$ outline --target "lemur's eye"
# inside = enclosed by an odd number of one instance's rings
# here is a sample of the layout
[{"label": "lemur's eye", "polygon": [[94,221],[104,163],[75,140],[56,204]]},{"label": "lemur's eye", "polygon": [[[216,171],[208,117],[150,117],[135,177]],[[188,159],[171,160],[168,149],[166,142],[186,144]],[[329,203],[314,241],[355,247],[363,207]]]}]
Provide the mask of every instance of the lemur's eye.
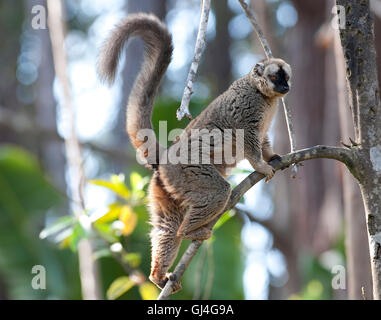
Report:
[{"label": "lemur's eye", "polygon": [[286,76],[285,79],[287,81],[289,81],[290,77],[288,76]]},{"label": "lemur's eye", "polygon": [[274,81],[278,79],[278,76],[276,75],[271,75],[269,76],[270,80]]}]

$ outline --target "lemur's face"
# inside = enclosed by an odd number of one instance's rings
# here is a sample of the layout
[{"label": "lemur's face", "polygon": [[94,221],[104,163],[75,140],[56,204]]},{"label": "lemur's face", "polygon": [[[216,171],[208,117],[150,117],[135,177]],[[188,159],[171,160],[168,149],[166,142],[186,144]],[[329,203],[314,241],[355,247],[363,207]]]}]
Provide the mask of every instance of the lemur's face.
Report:
[{"label": "lemur's face", "polygon": [[291,84],[291,77],[292,73],[291,68],[287,63],[280,59],[270,59],[263,61],[259,62],[254,68],[255,75],[262,78],[262,89],[264,89],[268,95],[277,96],[283,96],[289,92]]}]

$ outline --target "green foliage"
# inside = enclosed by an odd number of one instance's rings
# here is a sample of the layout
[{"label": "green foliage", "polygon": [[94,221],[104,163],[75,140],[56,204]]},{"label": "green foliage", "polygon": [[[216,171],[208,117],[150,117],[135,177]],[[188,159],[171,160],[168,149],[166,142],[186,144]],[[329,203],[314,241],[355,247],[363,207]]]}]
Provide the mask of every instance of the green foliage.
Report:
[{"label": "green foliage", "polygon": [[[79,281],[78,274],[71,269],[77,264],[75,257],[59,251],[47,243],[38,238],[39,227],[42,221],[43,213],[62,203],[62,197],[45,179],[34,157],[22,149],[11,146],[1,146],[0,151],[0,275],[8,288],[7,292],[10,299],[27,299],[58,298],[65,299],[78,297]],[[47,284],[46,290],[33,290],[30,284],[33,277],[31,270],[34,265],[42,265],[46,268]],[[61,219],[58,228],[69,223],[69,219]],[[47,234],[53,231],[47,229]]]},{"label": "green foliage", "polygon": [[[306,253],[302,255],[301,267],[303,284],[302,290],[299,293],[291,295],[289,299],[314,300],[326,300],[334,298],[334,291],[332,287],[332,279],[333,275],[330,269],[322,263],[318,256],[316,256]],[[331,250],[333,252],[345,261],[345,245],[344,247],[345,239],[344,235],[343,233]]]},{"label": "green foliage", "polygon": [[214,231],[215,230],[219,228],[225,223],[232,218],[235,214],[233,210],[231,210],[226,212],[225,212],[217,222],[214,227]]},{"label": "green foliage", "polygon": [[322,266],[317,258],[311,255],[306,254],[303,255],[302,268],[304,275],[304,285],[299,293],[291,295],[289,298],[293,300],[322,300],[331,299],[332,297],[331,279],[332,277],[331,273]]},{"label": "green foliage", "polygon": [[[128,187],[123,175],[111,176],[110,180],[93,180],[89,182],[104,187],[114,192],[118,197],[118,201],[111,203],[108,211],[94,219],[90,214],[89,218],[92,222],[93,228],[93,234],[86,234],[79,222],[69,218],[61,218],[53,225],[45,229],[41,234],[52,237],[55,230],[59,234],[54,237],[60,239],[62,248],[68,246],[75,252],[79,239],[85,236],[102,240],[93,257],[109,262],[117,256],[119,262],[123,264],[125,268],[120,272],[112,272],[113,278],[108,274],[105,282],[107,287],[106,298],[111,299],[155,299],[159,293],[158,288],[148,281],[146,276],[150,271],[150,242],[148,236],[150,227],[148,223],[148,213],[146,207],[146,190],[149,179],[134,172],[130,175]],[[243,268],[240,250],[240,224],[233,217],[234,212],[230,211],[225,213],[215,227],[215,235],[208,241],[217,255],[211,254],[203,269],[204,271],[203,277],[208,277],[208,272],[215,275],[212,279],[210,298],[239,299],[243,298],[242,283],[242,274]],[[198,262],[194,262],[185,274],[183,290],[176,294],[175,298],[180,299],[192,298],[195,287],[194,277],[197,272],[193,269]],[[178,260],[190,241],[184,241]],[[66,234],[67,238],[63,239],[60,234]],[[228,275],[229,280],[225,281]]]},{"label": "green foliage", "polygon": [[[53,224],[44,229],[39,236],[43,238],[49,237],[53,240],[60,243],[61,248],[69,248],[75,253],[78,249],[78,244],[80,240],[86,237],[95,240],[97,244],[97,249],[94,254],[94,258],[99,259],[106,259],[118,257],[119,262],[128,270],[129,276],[123,275],[113,279],[110,285],[108,281],[108,288],[106,292],[107,299],[116,299],[129,292],[130,289],[136,286],[139,293],[142,298],[153,297],[153,290],[147,284],[140,288],[146,282],[146,278],[140,270],[138,269],[142,261],[140,252],[134,252],[132,248],[126,244],[131,236],[135,233],[137,229],[141,229],[141,224],[145,224],[148,217],[145,207],[145,203],[146,189],[149,179],[141,177],[138,173],[134,172],[130,176],[130,186],[126,185],[124,175],[112,175],[109,180],[89,180],[90,183],[109,189],[118,197],[118,201],[109,204],[108,209],[103,215],[95,217],[84,213],[80,219],[73,216],[68,216],[60,218]],[[83,219],[90,221],[92,227],[90,231],[83,227]],[[108,273],[114,276],[118,275],[114,268],[114,272]],[[148,250],[149,252],[149,243],[147,243]],[[144,214],[141,213],[143,208]]]},{"label": "green foliage", "polygon": [[98,180],[90,180],[89,182],[93,184],[105,187],[116,193],[116,194],[122,198],[127,199],[130,197],[130,192],[124,183],[124,176],[122,175],[112,175],[110,179],[110,181]]},{"label": "green foliage", "polygon": [[125,293],[135,285],[135,283],[127,276],[123,276],[114,280],[112,284],[110,286],[107,291],[107,299],[112,300],[114,300],[118,298]]},{"label": "green foliage", "polygon": [[146,281],[141,281],[143,280],[135,275],[133,276],[121,276],[114,280],[110,286],[107,291],[107,299],[114,300],[120,297],[124,294],[128,292],[129,290],[135,286],[138,286],[138,290],[140,295],[143,300],[156,300],[159,294],[159,290],[155,285],[151,283]]},{"label": "green foliage", "polygon": [[[241,241],[240,234],[242,225],[239,219],[232,219],[232,212],[224,214],[223,218],[221,218],[223,222],[215,228],[212,238],[202,245],[209,247],[207,251],[207,256],[202,254],[203,247],[201,248],[184,274],[183,283],[183,290],[173,295],[175,299],[192,299],[196,289],[200,289],[201,293],[199,298],[212,299],[231,299],[236,300],[243,299],[243,289],[242,276],[244,269],[241,247]],[[184,241],[179,257],[189,244],[189,241]],[[208,281],[212,281],[210,293],[207,293],[208,289]],[[200,263],[202,268],[199,270]]]}]

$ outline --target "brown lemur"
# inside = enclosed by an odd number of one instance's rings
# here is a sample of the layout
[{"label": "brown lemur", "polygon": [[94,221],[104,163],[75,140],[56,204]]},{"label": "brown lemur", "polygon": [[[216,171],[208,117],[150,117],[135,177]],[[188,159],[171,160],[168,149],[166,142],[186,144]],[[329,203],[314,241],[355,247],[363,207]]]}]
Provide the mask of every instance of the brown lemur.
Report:
[{"label": "brown lemur", "polygon": [[[170,62],[173,50],[171,37],[165,25],[154,15],[140,13],[130,15],[118,24],[106,40],[101,51],[98,63],[98,71],[101,78],[111,84],[114,80],[120,55],[126,41],[133,37],[141,37],[146,45],[143,63],[128,100],[127,111],[126,129],[132,143],[144,157],[149,158],[147,166],[154,170],[149,189],[149,198],[152,229],[151,233],[152,255],[150,280],[160,288],[164,287],[168,279],[168,271],[175,259],[182,239],[205,240],[211,236],[214,220],[223,210],[231,194],[230,184],[225,180],[227,167],[233,167],[241,159],[237,158],[233,164],[222,163],[196,164],[170,163],[160,164],[159,152],[150,155],[145,139],[138,135],[142,129],[152,129],[151,117],[155,97],[162,79]],[[271,148],[267,134],[271,121],[277,109],[278,99],[289,91],[291,72],[290,66],[281,59],[261,60],[248,74],[233,82],[231,86],[204,109],[201,114],[191,121],[180,136],[168,149],[169,151],[178,144],[185,143],[189,149],[189,141],[182,137],[189,137],[192,129],[222,130],[229,129],[244,129],[243,146],[244,150],[243,157],[247,159],[255,170],[265,175],[267,182],[274,176],[274,168],[267,163],[274,157],[278,157]],[[155,140],[155,146],[158,151],[165,149]],[[239,143],[233,134],[233,143]],[[178,282],[175,291],[181,288]]]}]

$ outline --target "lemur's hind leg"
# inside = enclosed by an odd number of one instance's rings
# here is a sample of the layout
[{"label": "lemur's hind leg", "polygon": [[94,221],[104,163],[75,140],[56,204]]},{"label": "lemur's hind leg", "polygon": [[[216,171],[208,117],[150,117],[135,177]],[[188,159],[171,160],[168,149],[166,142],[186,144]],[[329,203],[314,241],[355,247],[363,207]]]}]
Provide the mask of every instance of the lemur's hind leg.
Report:
[{"label": "lemur's hind leg", "polygon": [[188,208],[184,216],[183,221],[179,228],[177,235],[182,238],[197,240],[204,240],[210,237],[212,233],[210,228],[205,226],[224,209],[226,204],[229,199],[231,192],[230,184],[225,180],[217,169],[212,165],[191,165],[183,169],[185,176],[182,195],[185,203]]},{"label": "lemur's hind leg", "polygon": [[[151,271],[149,279],[159,287],[162,289],[168,280],[168,270],[172,265],[178,253],[181,242],[181,238],[177,236],[177,232],[182,220],[182,215],[175,203],[170,198],[163,185],[158,173],[155,173],[151,181],[149,193],[150,195],[150,204],[152,230],[150,234],[152,246],[151,253]],[[174,292],[181,289],[181,285],[178,283],[173,289]]]},{"label": "lemur's hind leg", "polygon": [[[172,265],[178,253],[179,248],[181,243],[181,238],[176,235],[176,230],[166,230],[158,227],[154,227],[151,232],[152,249],[151,266],[151,271],[149,279],[156,284],[159,288],[163,289],[165,285],[168,280],[168,270]],[[181,285],[179,283],[174,287],[174,292],[181,289]]]}]

